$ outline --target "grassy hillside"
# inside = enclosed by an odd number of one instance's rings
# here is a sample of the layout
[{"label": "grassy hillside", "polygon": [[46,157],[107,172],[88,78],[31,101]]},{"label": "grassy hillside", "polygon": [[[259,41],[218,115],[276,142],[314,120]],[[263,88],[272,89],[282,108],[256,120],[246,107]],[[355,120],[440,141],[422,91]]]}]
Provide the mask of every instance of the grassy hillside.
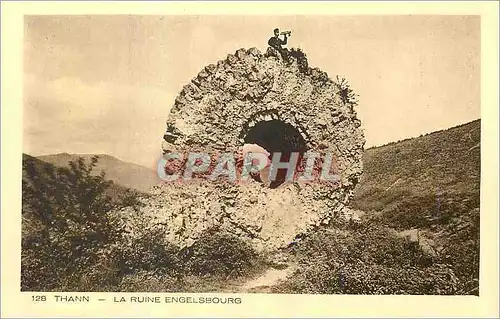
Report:
[{"label": "grassy hillside", "polygon": [[[98,174],[105,171],[107,179],[112,180],[115,184],[145,192],[149,191],[149,189],[160,181],[155,171],[133,163],[126,162],[112,156],[104,154],[96,154],[100,157],[96,167],[94,173]],[[62,153],[60,154],[56,154],[40,156],[37,158],[39,159],[57,166],[67,166],[70,161],[73,161],[80,157],[84,158],[88,162],[93,155],[91,154],[74,154]]]},{"label": "grassy hillside", "polygon": [[[380,147],[368,149],[364,156],[364,172],[355,192],[355,197],[351,203],[352,207],[365,211],[375,210],[385,212],[394,211],[396,206],[404,210],[402,214],[412,207],[404,207],[406,203],[419,203],[420,208],[427,208],[425,216],[429,217],[446,214],[449,206],[457,205],[461,208],[472,208],[479,207],[480,171],[480,120],[472,122],[446,130],[436,132],[417,138],[406,140]],[[396,226],[406,228],[414,225],[399,225],[401,221]],[[423,209],[419,209],[419,213],[423,213]]]},{"label": "grassy hillside", "polygon": [[289,280],[274,288],[274,292],[304,293],[391,294],[478,294],[479,278],[479,216],[480,194],[480,121],[478,120],[457,127],[367,150],[364,156],[365,171],[355,191],[355,198],[350,204],[354,209],[366,212],[360,223],[335,223],[308,236],[300,245],[290,248],[289,252],[300,265],[299,270]]}]

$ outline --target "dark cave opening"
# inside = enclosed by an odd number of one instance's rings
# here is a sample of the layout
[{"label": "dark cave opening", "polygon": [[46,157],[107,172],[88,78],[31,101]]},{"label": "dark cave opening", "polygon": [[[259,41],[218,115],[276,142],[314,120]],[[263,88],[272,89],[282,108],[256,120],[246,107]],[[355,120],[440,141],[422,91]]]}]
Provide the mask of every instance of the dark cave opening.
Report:
[{"label": "dark cave opening", "polygon": [[[270,154],[269,159],[272,160],[272,157],[275,152],[281,152],[281,162],[288,162],[292,152],[298,152],[299,154],[298,164],[307,150],[307,144],[304,138],[299,131],[299,130],[290,124],[279,120],[273,119],[275,120],[257,122],[254,126],[250,128],[244,138],[244,142],[247,144],[256,144],[267,150]],[[286,181],[287,169],[279,169],[275,180],[270,183],[270,188],[276,188]]]}]

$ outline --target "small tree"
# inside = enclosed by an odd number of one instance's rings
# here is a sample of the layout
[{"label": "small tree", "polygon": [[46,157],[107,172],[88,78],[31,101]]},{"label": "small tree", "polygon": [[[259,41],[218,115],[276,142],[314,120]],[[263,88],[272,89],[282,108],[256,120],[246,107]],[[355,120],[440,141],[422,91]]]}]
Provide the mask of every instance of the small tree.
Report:
[{"label": "small tree", "polygon": [[98,251],[107,245],[115,242],[120,238],[123,231],[116,223],[113,217],[108,213],[114,208],[114,202],[104,193],[112,182],[106,181],[104,172],[96,176],[91,173],[99,159],[95,155],[87,165],[82,157],[75,161],[70,162],[68,168],[58,168],[46,163],[39,164],[34,161],[25,161],[24,166],[26,177],[23,181],[23,219],[29,227],[23,235],[22,246],[23,251],[22,268],[22,290],[48,290],[55,289],[64,278],[85,270],[88,266],[97,262],[99,257]]}]

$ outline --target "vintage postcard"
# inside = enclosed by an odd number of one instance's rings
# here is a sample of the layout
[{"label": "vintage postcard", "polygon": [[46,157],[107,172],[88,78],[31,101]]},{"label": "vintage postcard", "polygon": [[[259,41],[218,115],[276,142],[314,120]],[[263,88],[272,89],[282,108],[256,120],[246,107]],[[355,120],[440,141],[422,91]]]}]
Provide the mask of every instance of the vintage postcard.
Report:
[{"label": "vintage postcard", "polygon": [[83,3],[2,3],[2,316],[194,317],[415,316],[498,316],[498,29],[498,2],[461,3],[239,3],[141,3],[137,2]]}]

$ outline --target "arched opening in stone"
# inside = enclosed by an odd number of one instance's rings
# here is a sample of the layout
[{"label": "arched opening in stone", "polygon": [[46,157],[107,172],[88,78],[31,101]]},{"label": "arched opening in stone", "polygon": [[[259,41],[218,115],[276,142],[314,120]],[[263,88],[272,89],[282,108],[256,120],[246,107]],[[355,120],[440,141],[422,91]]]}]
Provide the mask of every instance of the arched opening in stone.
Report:
[{"label": "arched opening in stone", "polygon": [[[256,144],[267,150],[270,154],[269,159],[272,160],[273,153],[280,152],[281,154],[280,162],[289,162],[292,152],[299,152],[299,159],[297,163],[300,163],[303,155],[307,150],[307,145],[306,141],[298,129],[292,125],[277,119],[273,119],[268,121],[263,121],[257,122],[254,126],[249,128],[243,139],[246,144]],[[279,169],[275,180],[270,183],[270,188],[276,188],[286,181],[287,169]]]}]

